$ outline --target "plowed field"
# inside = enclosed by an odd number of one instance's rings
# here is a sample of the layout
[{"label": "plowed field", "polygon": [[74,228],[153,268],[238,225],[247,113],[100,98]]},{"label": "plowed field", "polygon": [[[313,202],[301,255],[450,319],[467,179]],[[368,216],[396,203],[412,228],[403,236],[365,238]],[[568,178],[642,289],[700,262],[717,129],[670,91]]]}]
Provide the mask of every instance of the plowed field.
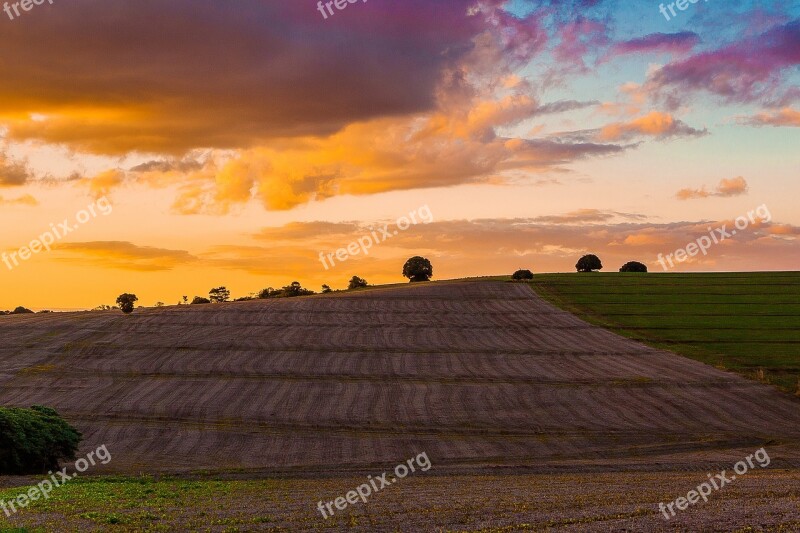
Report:
[{"label": "plowed field", "polygon": [[54,407],[84,434],[83,453],[105,443],[114,461],[92,473],[213,471],[265,475],[284,472],[324,475],[346,471],[370,471],[427,452],[437,472],[497,471],[494,466],[537,473],[632,469],[690,469],[732,464],[763,445],[769,450],[773,467],[800,467],[800,402],[770,387],[622,337],[586,323],[540,299],[526,284],[479,281],[426,284],[300,298],[138,310],[128,317],[116,312],[71,313],[0,317],[0,404],[20,406],[42,404]]}]

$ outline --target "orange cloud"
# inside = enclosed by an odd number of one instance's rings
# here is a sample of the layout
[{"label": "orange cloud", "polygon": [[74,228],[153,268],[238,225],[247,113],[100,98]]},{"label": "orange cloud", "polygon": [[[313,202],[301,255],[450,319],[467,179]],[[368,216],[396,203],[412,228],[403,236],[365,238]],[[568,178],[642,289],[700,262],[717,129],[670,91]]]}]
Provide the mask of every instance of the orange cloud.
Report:
[{"label": "orange cloud", "polygon": [[164,249],[145,246],[139,246],[129,242],[117,241],[96,241],[92,242],[63,243],[55,245],[52,249],[66,253],[66,257],[59,258],[62,261],[107,268],[149,272],[170,270],[178,266],[194,262],[197,258],[185,251]]},{"label": "orange cloud", "polygon": [[716,187],[711,191],[707,190],[705,186],[698,189],[685,188],[678,191],[676,195],[679,200],[698,199],[712,197],[730,197],[743,195],[747,193],[748,189],[748,185],[746,181],[742,176],[730,179],[722,179]]},{"label": "orange cloud", "polygon": [[744,120],[743,122],[750,125],[761,126],[766,125],[779,127],[783,126],[794,127],[800,127],[800,111],[787,107],[780,110],[774,110],[770,112],[760,113]]},{"label": "orange cloud", "polygon": [[666,239],[663,235],[661,236],[649,233],[640,233],[638,234],[633,234],[626,236],[623,242],[626,245],[634,246],[657,245],[662,245],[666,243]]},{"label": "orange cloud", "polygon": [[625,140],[640,135],[662,138],[667,138],[677,136],[695,136],[707,134],[705,130],[697,130],[691,127],[667,113],[655,111],[628,122],[622,122],[610,124],[602,128],[598,138],[603,141],[612,141]]},{"label": "orange cloud", "polygon": [[26,194],[16,198],[6,199],[0,196],[0,205],[21,205],[34,206],[38,205],[38,202],[32,195]]},{"label": "orange cloud", "polygon": [[125,181],[125,173],[116,169],[112,169],[101,173],[91,178],[82,178],[78,182],[88,185],[90,193],[93,197],[98,198],[109,195],[112,189],[120,185]]}]

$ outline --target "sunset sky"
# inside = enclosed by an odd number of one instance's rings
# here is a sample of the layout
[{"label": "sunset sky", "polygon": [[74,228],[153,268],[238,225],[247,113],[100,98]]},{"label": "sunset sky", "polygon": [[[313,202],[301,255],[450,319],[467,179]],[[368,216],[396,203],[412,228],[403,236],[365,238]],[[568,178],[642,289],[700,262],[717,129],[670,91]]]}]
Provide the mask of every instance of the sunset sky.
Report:
[{"label": "sunset sky", "polygon": [[[657,3],[591,0],[373,0],[351,3],[324,18],[315,0],[175,0],[163,1],[53,0],[12,18],[0,10],[0,251],[13,254],[68,218],[76,229],[12,268],[0,262],[0,308],[77,309],[112,303],[121,292],[135,292],[143,306],[206,294],[210,288],[225,284],[235,297],[297,281],[317,291],[323,283],[342,289],[354,274],[374,283],[402,282],[402,264],[413,254],[430,258],[436,279],[509,273],[520,267],[539,272],[572,271],[582,253],[597,253],[609,272],[630,260],[642,261],[654,272],[662,270],[657,259],[764,205],[771,215],[676,267],[675,271],[796,270],[800,262],[800,1],[699,1],[667,20]],[[416,225],[326,271],[318,259],[426,205],[434,222]],[[103,197],[113,209],[75,225],[77,214]]]}]

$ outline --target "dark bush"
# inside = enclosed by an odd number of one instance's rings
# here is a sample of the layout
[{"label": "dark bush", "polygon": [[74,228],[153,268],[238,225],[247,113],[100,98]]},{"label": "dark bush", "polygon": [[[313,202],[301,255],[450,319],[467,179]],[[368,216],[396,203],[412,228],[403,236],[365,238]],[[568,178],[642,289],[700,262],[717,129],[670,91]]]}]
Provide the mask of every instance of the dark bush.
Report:
[{"label": "dark bush", "polygon": [[257,298],[260,299],[265,299],[273,297],[277,291],[271,287],[262,290],[257,294]]},{"label": "dark bush", "polygon": [[15,408],[0,408],[0,474],[20,475],[41,474],[59,469],[59,462],[63,460],[74,460],[81,438],[81,434],[60,417],[54,409],[34,405],[31,409]]},{"label": "dark bush", "polygon": [[11,314],[30,314],[34,313],[34,312],[22,306],[19,306],[12,311]]},{"label": "dark bush", "polygon": [[289,285],[282,288],[278,297],[293,297],[309,295],[315,294],[313,290],[303,288],[299,282],[295,281]]},{"label": "dark bush", "polygon": [[192,305],[205,304],[210,304],[211,302],[209,299],[198,296],[195,296],[191,303]]},{"label": "dark bush", "polygon": [[640,262],[635,261],[631,261],[621,266],[618,272],[633,272],[644,273],[648,272],[647,266]]},{"label": "dark bush", "polygon": [[369,286],[366,280],[357,276],[353,276],[349,282],[348,288],[350,290]]},{"label": "dark bush", "polygon": [[584,256],[580,258],[576,265],[577,272],[588,272],[600,270],[603,268],[601,261],[596,255],[590,254]]},{"label": "dark bush", "polygon": [[402,274],[412,282],[422,282],[429,281],[432,276],[432,266],[429,260],[420,256],[416,256],[407,260],[407,261],[404,265]]},{"label": "dark bush", "polygon": [[512,274],[512,280],[532,280],[534,277],[533,273],[529,270],[525,269],[526,270],[518,270]]}]

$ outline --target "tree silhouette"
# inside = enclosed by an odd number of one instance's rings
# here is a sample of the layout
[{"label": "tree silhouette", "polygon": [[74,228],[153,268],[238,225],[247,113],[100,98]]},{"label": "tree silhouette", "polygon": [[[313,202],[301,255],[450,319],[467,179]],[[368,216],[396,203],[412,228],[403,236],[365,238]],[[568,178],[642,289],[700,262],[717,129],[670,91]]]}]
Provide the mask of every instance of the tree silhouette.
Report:
[{"label": "tree silhouette", "polygon": [[116,299],[116,303],[123,312],[123,313],[127,314],[131,313],[134,309],[134,304],[138,299],[137,295],[127,293],[123,293]]},{"label": "tree silhouette", "polygon": [[349,282],[348,288],[350,290],[368,286],[368,284],[366,280],[357,276],[353,276]]},{"label": "tree silhouette", "polygon": [[213,288],[209,292],[209,298],[210,302],[215,303],[222,303],[227,302],[230,298],[230,291],[226,287],[222,286],[223,287]]},{"label": "tree silhouette", "polygon": [[433,274],[432,266],[429,260],[420,256],[414,256],[405,263],[402,274],[412,282],[420,282],[429,281]]},{"label": "tree silhouette", "polygon": [[596,255],[590,254],[589,255],[585,255],[579,259],[576,265],[577,272],[588,272],[600,270],[603,268],[601,261]]},{"label": "tree silhouette", "polygon": [[648,272],[647,266],[640,262],[635,261],[631,261],[621,266],[618,272],[633,272],[644,273]]},{"label": "tree silhouette", "polygon": [[289,297],[299,296],[302,290],[304,290],[299,282],[295,281],[289,285],[282,288],[284,294]]},{"label": "tree silhouette", "polygon": [[530,270],[524,269],[526,270],[518,270],[512,275],[512,279],[517,281],[522,280],[530,280],[534,278],[533,274]]}]

